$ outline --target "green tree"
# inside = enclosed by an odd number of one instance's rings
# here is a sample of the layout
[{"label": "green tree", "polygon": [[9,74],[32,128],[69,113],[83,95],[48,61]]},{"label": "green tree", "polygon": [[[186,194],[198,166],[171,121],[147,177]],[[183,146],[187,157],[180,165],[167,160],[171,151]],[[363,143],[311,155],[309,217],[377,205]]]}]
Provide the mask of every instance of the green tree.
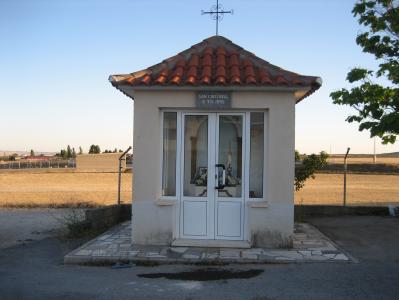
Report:
[{"label": "green tree", "polygon": [[79,146],[79,155],[83,154],[83,150],[81,146]]},{"label": "green tree", "polygon": [[298,150],[295,150],[295,162],[299,162],[301,160],[301,156]]},{"label": "green tree", "polygon": [[66,150],[62,149],[61,149],[60,153],[60,157],[65,159],[66,157],[67,159],[67,154]]},{"label": "green tree", "polygon": [[67,158],[72,158],[72,151],[70,145],[68,145],[67,148],[66,152],[67,154]]},{"label": "green tree", "polygon": [[374,55],[379,63],[378,70],[374,71],[362,68],[354,68],[347,75],[347,81],[354,86],[350,89],[341,89],[330,94],[335,104],[342,105],[348,105],[356,110],[356,114],[348,116],[347,122],[359,122],[359,130],[370,130],[370,137],[379,136],[384,144],[395,142],[399,131],[399,0],[361,0],[356,3],[352,11],[353,15],[358,18],[358,23],[365,27],[367,31],[359,33],[356,39],[356,43],[361,46],[364,52]]},{"label": "green tree", "polygon": [[90,146],[89,150],[89,154],[94,154],[96,150],[95,149],[95,145],[94,144]]},{"label": "green tree", "polygon": [[314,154],[308,155],[300,155],[298,151],[295,151],[295,161],[296,165],[295,170],[295,180],[294,185],[296,191],[300,190],[304,185],[305,181],[309,178],[315,178],[315,172],[327,165],[328,154],[323,151],[318,155]]},{"label": "green tree", "polygon": [[76,158],[76,153],[75,148],[72,148],[72,156],[70,157],[75,158]]},{"label": "green tree", "polygon": [[101,153],[101,151],[99,145],[94,145],[94,144],[90,146],[89,150],[89,154],[96,154]]},{"label": "green tree", "polygon": [[33,149],[31,149],[30,152],[30,156],[35,156],[35,153]]}]

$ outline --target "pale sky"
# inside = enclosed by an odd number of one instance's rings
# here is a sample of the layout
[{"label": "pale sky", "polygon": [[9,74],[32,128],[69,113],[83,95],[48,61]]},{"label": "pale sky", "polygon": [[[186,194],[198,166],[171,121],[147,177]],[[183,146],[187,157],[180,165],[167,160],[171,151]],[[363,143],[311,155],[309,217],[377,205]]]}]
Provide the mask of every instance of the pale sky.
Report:
[{"label": "pale sky", "polygon": [[[107,79],[110,74],[127,73],[146,68],[182,51],[214,34],[214,22],[207,16],[201,16],[201,9],[208,10],[215,1],[188,1],[80,0],[59,1],[53,0],[20,1],[16,0],[0,0],[0,150],[16,150],[57,151],[69,144],[77,148],[81,145],[86,152],[90,144],[99,144],[102,149],[125,148],[132,144],[133,118],[132,101],[110,85]],[[271,63],[298,73],[323,77],[323,87],[296,106],[296,148],[301,152],[309,153],[324,150],[335,153],[343,153],[348,145],[353,153],[372,153],[373,143],[368,132],[359,132],[356,124],[349,124],[344,120],[350,112],[349,108],[333,105],[329,96],[330,92],[347,85],[345,78],[348,71],[354,66],[373,67],[377,65],[372,56],[361,52],[361,48],[355,44],[356,35],[361,29],[351,12],[354,2],[349,0],[288,0],[284,1],[244,0],[222,0],[225,9],[234,9],[234,16],[226,15],[220,26],[220,34]],[[384,146],[377,142],[377,153],[399,151],[399,142],[395,145]]]}]

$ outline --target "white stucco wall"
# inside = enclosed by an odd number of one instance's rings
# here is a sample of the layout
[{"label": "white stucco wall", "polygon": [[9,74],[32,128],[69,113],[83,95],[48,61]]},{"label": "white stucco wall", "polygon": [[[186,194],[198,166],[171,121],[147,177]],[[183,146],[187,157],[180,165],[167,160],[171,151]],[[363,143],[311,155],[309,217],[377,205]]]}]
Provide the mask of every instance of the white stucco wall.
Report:
[{"label": "white stucco wall", "polygon": [[[265,157],[266,173],[263,180],[266,190],[263,201],[267,202],[267,207],[251,207],[249,202],[246,206],[247,230],[247,237],[253,245],[267,247],[282,247],[290,245],[293,233],[294,203],[293,185],[294,177],[294,146],[295,124],[295,100],[292,92],[255,92],[232,92],[232,110],[239,110],[260,109],[268,112],[267,124]],[[134,152],[133,218],[133,242],[139,244],[170,244],[175,237],[175,207],[172,201],[159,200],[160,196],[161,176],[161,131],[160,116],[162,108],[195,109],[195,91],[136,91],[133,95],[135,100],[134,125]]]}]

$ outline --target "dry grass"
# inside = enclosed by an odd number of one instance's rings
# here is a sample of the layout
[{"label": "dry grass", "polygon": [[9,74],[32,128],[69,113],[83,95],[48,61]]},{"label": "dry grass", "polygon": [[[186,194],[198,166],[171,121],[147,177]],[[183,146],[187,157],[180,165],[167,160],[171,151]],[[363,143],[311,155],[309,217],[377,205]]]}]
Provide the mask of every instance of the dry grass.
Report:
[{"label": "dry grass", "polygon": [[[373,157],[371,156],[357,157],[352,157],[349,155],[347,162],[349,164],[373,164]],[[388,164],[399,165],[399,157],[377,157],[376,163],[381,164]],[[333,156],[328,158],[328,162],[330,163],[339,164],[344,163],[344,156]]]},{"label": "dry grass", "polygon": [[[382,205],[395,203],[399,205],[399,175],[380,175],[358,174],[347,174],[347,203],[350,205]],[[343,201],[343,174],[317,174],[315,179],[310,179],[305,183],[305,187],[300,191],[295,193],[295,204],[336,204],[341,205]]]},{"label": "dry grass", "polygon": [[[46,206],[57,207],[73,206],[77,207],[115,204],[117,200],[117,173],[32,173],[28,172],[8,173],[0,173],[0,206],[23,207],[42,207]],[[132,174],[122,174],[122,188],[121,197],[123,202],[127,203],[131,201],[131,186]]]},{"label": "dry grass", "polygon": [[[32,173],[27,171],[21,172],[0,173],[0,206],[19,207],[65,207],[69,206],[82,207],[115,204],[117,199],[117,173]],[[348,203],[354,205],[365,204],[363,205],[378,204],[399,203],[399,175],[372,175],[348,174],[347,180],[348,186]],[[304,188],[295,194],[295,202],[306,204],[342,204],[343,192],[343,174],[317,174],[316,179],[307,181]],[[124,173],[122,177],[122,201],[128,204],[131,200],[131,187],[132,173]]]}]

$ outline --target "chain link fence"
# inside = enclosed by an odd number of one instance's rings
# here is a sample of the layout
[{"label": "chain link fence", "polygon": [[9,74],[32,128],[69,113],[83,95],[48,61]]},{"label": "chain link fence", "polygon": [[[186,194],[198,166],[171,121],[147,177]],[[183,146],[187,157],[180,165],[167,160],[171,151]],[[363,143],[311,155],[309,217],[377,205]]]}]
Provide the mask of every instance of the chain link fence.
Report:
[{"label": "chain link fence", "polygon": [[132,154],[128,153],[132,147],[129,147],[122,155],[119,159],[120,159],[119,166],[120,174],[118,180],[118,191],[117,204],[124,204],[132,202],[132,197],[133,175],[132,171],[133,163],[133,158]]},{"label": "chain link fence", "polygon": [[[2,178],[0,182],[0,206],[5,205],[19,207],[27,206],[32,207],[40,206],[63,207],[75,206],[84,207],[111,205],[121,203],[128,204],[132,202],[132,154],[127,152],[121,153],[86,155],[86,163],[78,159],[84,156],[79,156],[75,159],[46,158],[40,159],[19,159],[11,161],[0,161],[0,174]],[[122,157],[121,163],[118,168],[119,159],[122,154],[127,154]],[[117,173],[120,167],[121,174]]]},{"label": "chain link fence", "polygon": [[[371,156],[369,157],[348,157],[347,173],[346,206],[376,206],[399,205],[399,157],[379,157],[374,164]],[[334,157],[330,159],[328,166],[315,175],[315,179],[309,179],[305,182],[305,186],[299,191],[295,193],[295,203],[299,205],[344,205],[344,169],[342,157]]]},{"label": "chain link fence", "polygon": [[0,162],[0,169],[23,169],[46,168],[76,168],[76,160],[74,159],[69,159],[67,160],[34,160],[36,161],[28,160],[10,161],[4,162]]},{"label": "chain link fence", "polygon": [[[121,176],[120,197],[120,202],[123,204],[130,204],[132,201],[132,179],[133,175],[132,173],[132,169],[127,169],[122,172]],[[117,204],[117,197],[115,200],[115,204]]]}]

